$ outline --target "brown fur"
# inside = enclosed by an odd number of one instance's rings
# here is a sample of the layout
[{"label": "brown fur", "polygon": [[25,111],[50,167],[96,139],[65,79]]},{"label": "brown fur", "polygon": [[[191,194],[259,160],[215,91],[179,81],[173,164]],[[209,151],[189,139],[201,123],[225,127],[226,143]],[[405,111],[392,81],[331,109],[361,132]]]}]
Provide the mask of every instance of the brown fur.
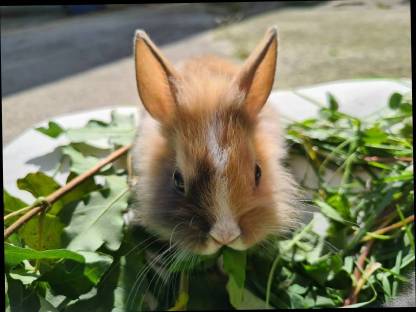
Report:
[{"label": "brown fur", "polygon": [[[269,93],[273,80],[263,62],[257,71],[249,68],[258,57],[251,57],[241,69],[236,65],[214,56],[205,56],[189,60],[169,78],[175,94],[158,98],[174,98],[176,107],[168,112],[162,107],[153,109],[152,105],[145,105],[150,114],[144,111],[133,150],[133,167],[139,181],[133,188],[138,202],[132,208],[137,222],[166,239],[175,241],[182,247],[201,253],[213,241],[208,232],[218,220],[223,204],[218,203],[226,197],[218,193],[227,185],[227,202],[233,217],[241,232],[240,237],[245,249],[262,240],[270,234],[277,233],[279,229],[290,227],[290,220],[296,216],[292,206],[294,187],[292,178],[281,165],[285,152],[277,112],[267,106],[259,113],[264,104],[260,99]],[[172,173],[178,167],[184,178],[186,194],[178,194],[172,186]],[[252,82],[245,87],[238,87],[242,71],[253,72]],[[266,65],[272,66],[274,78],[274,66],[271,62],[276,52],[269,50],[256,49],[264,54]],[[262,172],[260,183],[256,187],[254,175],[256,163],[260,165]],[[218,169],[224,154],[227,160],[222,171]],[[275,43],[265,39],[262,46],[270,46]],[[217,143],[212,146],[212,138],[218,138]],[[261,85],[258,81],[265,81],[266,86]],[[216,150],[226,153],[216,155]],[[139,91],[142,99],[147,100]],[[250,98],[253,104],[247,103]]]}]

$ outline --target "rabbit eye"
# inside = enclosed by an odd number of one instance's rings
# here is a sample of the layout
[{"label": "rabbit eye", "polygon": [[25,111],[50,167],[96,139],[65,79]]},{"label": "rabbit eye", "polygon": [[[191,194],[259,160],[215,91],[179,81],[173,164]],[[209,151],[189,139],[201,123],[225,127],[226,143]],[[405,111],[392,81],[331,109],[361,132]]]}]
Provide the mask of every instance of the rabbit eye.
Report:
[{"label": "rabbit eye", "polygon": [[174,173],[173,174],[173,180],[175,188],[180,192],[183,193],[185,192],[185,189],[183,177],[181,173],[180,173],[178,169],[175,169]]},{"label": "rabbit eye", "polygon": [[260,166],[256,163],[255,170],[255,182],[257,187],[259,183],[260,182],[261,174],[261,170]]}]

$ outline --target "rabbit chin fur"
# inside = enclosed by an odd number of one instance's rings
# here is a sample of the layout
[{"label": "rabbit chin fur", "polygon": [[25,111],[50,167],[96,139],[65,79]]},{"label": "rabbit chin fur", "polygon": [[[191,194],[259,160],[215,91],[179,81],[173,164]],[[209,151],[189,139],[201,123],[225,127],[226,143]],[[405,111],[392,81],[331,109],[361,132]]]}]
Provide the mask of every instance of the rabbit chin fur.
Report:
[{"label": "rabbit chin fur", "polygon": [[[291,205],[294,201],[294,183],[291,176],[281,165],[285,150],[277,111],[266,105],[258,115],[251,116],[241,107],[244,95],[229,83],[239,68],[217,57],[209,56],[191,59],[180,67],[181,81],[174,81],[177,99],[177,109],[169,123],[161,123],[150,116],[147,111],[141,110],[140,124],[132,152],[133,175],[137,177],[137,182],[132,188],[135,200],[131,207],[133,224],[138,223],[164,239],[175,242],[181,247],[200,254],[212,254],[222,247],[209,234],[214,227],[220,232],[235,231],[240,236],[228,246],[237,249],[245,249],[263,240],[267,236],[292,227],[296,213]],[[175,168],[179,168],[185,180],[186,194],[180,194],[174,189],[172,179]],[[259,184],[255,186],[255,166],[258,162],[262,172]]]}]

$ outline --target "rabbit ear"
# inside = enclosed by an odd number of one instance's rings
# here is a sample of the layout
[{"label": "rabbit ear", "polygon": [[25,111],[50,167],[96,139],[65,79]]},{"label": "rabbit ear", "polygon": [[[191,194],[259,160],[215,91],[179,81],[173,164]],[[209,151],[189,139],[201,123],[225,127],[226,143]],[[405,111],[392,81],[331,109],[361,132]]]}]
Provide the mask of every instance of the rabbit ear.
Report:
[{"label": "rabbit ear", "polygon": [[151,40],[144,31],[137,30],[135,36],[135,57],[136,79],[139,96],[144,106],[151,116],[164,124],[169,121],[174,113],[176,102],[175,94],[176,92],[174,82],[179,79],[179,76],[173,67]]},{"label": "rabbit ear", "polygon": [[255,116],[261,109],[266,102],[272,88],[274,80],[276,66],[277,50],[278,43],[277,38],[277,27],[270,27],[265,36],[248,58],[241,69],[234,78],[233,82],[245,95],[244,106],[245,108],[251,116]]}]

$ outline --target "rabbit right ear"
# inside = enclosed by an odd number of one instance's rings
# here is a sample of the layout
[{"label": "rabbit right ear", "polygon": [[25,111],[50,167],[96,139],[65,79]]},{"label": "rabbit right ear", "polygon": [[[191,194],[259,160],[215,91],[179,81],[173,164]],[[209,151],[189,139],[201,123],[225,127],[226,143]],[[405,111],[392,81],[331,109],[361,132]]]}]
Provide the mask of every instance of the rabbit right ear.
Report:
[{"label": "rabbit right ear", "polygon": [[161,122],[166,123],[171,119],[175,109],[176,103],[176,99],[175,95],[176,91],[174,82],[179,79],[179,76],[173,67],[150,39],[144,31],[137,30],[135,36],[135,57],[136,79],[139,96],[144,106],[151,116]]},{"label": "rabbit right ear", "polygon": [[276,27],[270,27],[266,33],[263,39],[245,62],[240,71],[234,78],[234,84],[236,84],[240,90],[244,92],[245,96],[244,106],[247,112],[252,116],[257,115],[266,102],[272,89],[275,75],[277,55],[277,48],[278,44]]}]

